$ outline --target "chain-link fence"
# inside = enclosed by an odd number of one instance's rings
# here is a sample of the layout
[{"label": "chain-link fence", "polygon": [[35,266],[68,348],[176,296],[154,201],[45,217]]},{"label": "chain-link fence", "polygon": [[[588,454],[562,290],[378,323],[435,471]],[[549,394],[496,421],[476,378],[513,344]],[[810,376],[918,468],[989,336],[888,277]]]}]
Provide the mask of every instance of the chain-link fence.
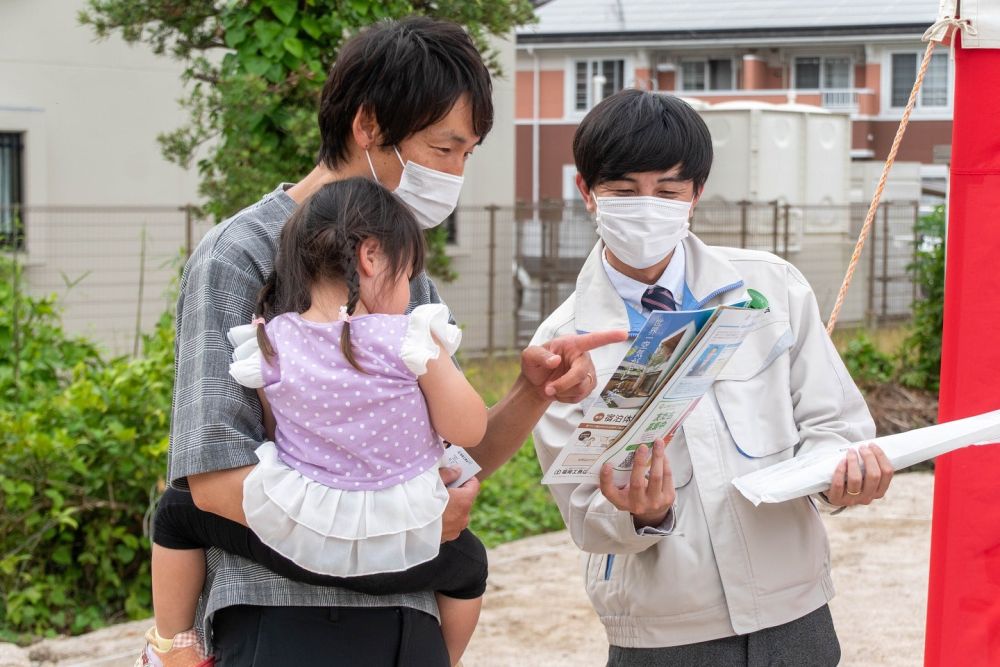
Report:
[{"label": "chain-link fence", "polygon": [[[780,203],[702,201],[696,208],[691,229],[705,243],[767,251],[785,258],[798,267],[813,285],[824,318],[831,310],[868,208],[865,204],[802,206]],[[594,222],[582,205],[566,206],[560,204],[517,208],[512,213],[515,235],[514,265],[515,303],[515,346],[523,345],[546,316],[574,290],[576,276],[597,239]],[[913,259],[917,244],[914,227],[920,214],[917,202],[888,202],[881,205],[841,318],[842,324],[861,323],[873,326],[908,317],[917,292],[907,268]]]},{"label": "chain-link fence", "polygon": [[[0,248],[7,257],[15,256],[21,264],[20,277],[24,291],[33,295],[56,294],[60,303],[64,328],[70,333],[86,336],[100,343],[111,354],[136,353],[141,333],[148,332],[176,297],[176,281],[185,258],[186,249],[192,247],[210,227],[210,223],[198,218],[191,207],[25,207],[10,211],[6,217],[13,223]],[[13,280],[14,272],[6,272],[5,279]]]},{"label": "chain-link fence", "polygon": [[[37,294],[54,292],[60,297],[66,329],[100,341],[112,353],[133,353],[139,337],[176,298],[173,286],[185,256],[212,224],[195,216],[191,207],[28,207],[7,213],[5,220],[15,220],[0,241],[2,249],[19,257],[26,291]],[[452,220],[446,253],[457,278],[451,282],[438,280],[439,289],[465,331],[463,347],[466,354],[483,354],[518,349],[528,341],[541,321],[573,291],[578,272],[597,239],[592,216],[580,205],[460,208]],[[812,283],[824,318],[830,311],[867,209],[866,205],[794,205],[778,203],[704,201],[698,204],[691,230],[707,243],[769,251],[790,260]],[[876,325],[908,316],[917,291],[907,270],[918,243],[913,227],[921,211],[915,202],[889,202],[882,205],[840,321]]]}]

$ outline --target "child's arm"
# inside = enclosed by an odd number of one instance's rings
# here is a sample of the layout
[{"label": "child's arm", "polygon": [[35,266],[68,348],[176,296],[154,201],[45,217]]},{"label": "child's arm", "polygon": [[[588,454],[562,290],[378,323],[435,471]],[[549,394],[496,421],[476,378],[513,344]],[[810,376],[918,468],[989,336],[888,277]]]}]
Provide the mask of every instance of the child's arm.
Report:
[{"label": "child's arm", "polygon": [[266,397],[262,388],[258,388],[257,392],[263,411],[263,424],[269,439],[273,441],[275,437],[276,422],[270,405]]},{"label": "child's arm", "polygon": [[438,358],[429,360],[427,364],[427,372],[419,376],[418,382],[428,405],[431,422],[434,429],[443,439],[466,448],[478,445],[486,431],[487,412],[484,402],[462,373],[448,356],[441,354]]}]

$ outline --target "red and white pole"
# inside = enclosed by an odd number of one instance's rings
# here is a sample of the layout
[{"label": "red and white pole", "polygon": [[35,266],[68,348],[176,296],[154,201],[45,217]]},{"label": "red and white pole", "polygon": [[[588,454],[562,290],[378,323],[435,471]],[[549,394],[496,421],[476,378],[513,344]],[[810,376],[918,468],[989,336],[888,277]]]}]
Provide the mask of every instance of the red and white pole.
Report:
[{"label": "red and white pole", "polygon": [[[966,49],[959,47],[956,52],[953,137],[952,143],[939,418],[942,422],[1000,409],[1000,49]],[[925,656],[925,666],[997,667],[1000,663],[1000,445],[969,447],[938,458],[936,467]]]}]

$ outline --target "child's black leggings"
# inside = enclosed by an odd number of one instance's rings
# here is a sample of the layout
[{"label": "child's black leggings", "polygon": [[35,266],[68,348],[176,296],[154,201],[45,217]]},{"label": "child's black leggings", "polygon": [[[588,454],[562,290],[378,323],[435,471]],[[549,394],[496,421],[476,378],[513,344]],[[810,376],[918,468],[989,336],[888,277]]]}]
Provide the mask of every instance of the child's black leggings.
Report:
[{"label": "child's black leggings", "polygon": [[302,568],[262,543],[255,533],[247,527],[196,507],[190,493],[170,488],[162,495],[156,510],[153,527],[153,542],[168,549],[190,549],[216,547],[251,560],[288,579],[314,585],[337,587],[373,595],[398,594],[423,591],[435,591],[452,598],[469,599],[480,597],[485,591],[488,568],[485,547],[473,533],[466,529],[455,540],[442,543],[438,556],[431,560],[404,571],[352,577],[337,577],[318,574]]}]

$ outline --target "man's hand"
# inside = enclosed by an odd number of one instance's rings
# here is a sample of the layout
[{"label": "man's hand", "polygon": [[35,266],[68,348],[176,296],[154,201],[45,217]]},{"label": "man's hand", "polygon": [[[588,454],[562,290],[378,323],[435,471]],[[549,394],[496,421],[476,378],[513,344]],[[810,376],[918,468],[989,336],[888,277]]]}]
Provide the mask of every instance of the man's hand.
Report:
[{"label": "man's hand", "polygon": [[557,337],[541,346],[532,346],[525,349],[521,356],[521,374],[547,401],[555,400],[566,403],[577,403],[584,399],[595,389],[597,383],[596,372],[588,351],[605,345],[628,340],[628,332],[621,330],[607,331]]},{"label": "man's hand", "polygon": [[[830,488],[825,494],[829,503],[841,507],[870,504],[873,500],[883,498],[890,484],[895,470],[884,453],[876,444],[861,446],[857,452],[849,450],[846,456],[835,469]],[[859,462],[859,456],[864,465],[863,474]]]},{"label": "man's hand", "polygon": [[641,445],[636,452],[629,481],[625,486],[620,488],[614,484],[612,467],[607,464],[603,465],[600,475],[600,489],[603,494],[617,509],[631,513],[637,529],[646,526],[655,527],[662,524],[676,499],[676,493],[669,464],[664,453],[665,446],[661,438],[654,441],[651,459],[647,445]]},{"label": "man's hand", "polygon": [[[473,503],[480,490],[480,482],[476,477],[472,477],[461,486],[453,489],[448,489],[449,499],[443,515],[442,528],[442,542],[454,540],[469,524],[470,514]],[[452,467],[445,467],[440,469],[441,478],[445,485],[457,480],[461,473],[459,469]]]}]

